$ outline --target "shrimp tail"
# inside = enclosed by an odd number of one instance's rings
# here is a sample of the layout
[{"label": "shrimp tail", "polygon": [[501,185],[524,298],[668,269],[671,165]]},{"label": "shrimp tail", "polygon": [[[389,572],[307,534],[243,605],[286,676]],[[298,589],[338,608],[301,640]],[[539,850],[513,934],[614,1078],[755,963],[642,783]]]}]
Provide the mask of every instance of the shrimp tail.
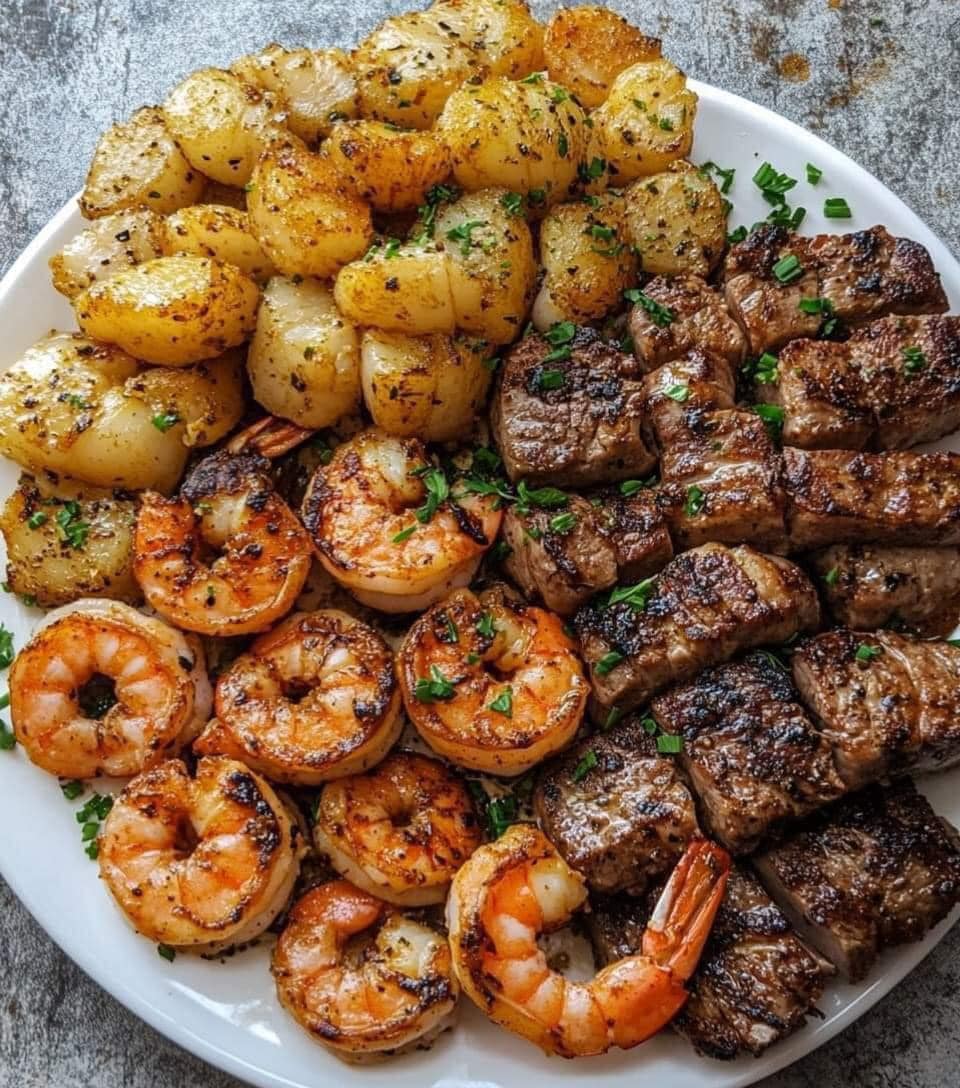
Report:
[{"label": "shrimp tail", "polygon": [[704,839],[695,839],[690,843],[673,872],[657,902],[644,934],[642,945],[642,953],[681,981],[689,979],[696,967],[724,895],[731,862],[729,854],[722,848]]},{"label": "shrimp tail", "polygon": [[307,429],[285,420],[272,416],[266,416],[247,427],[232,438],[225,448],[233,455],[253,451],[271,460],[280,457],[305,441],[316,432],[312,429]]}]

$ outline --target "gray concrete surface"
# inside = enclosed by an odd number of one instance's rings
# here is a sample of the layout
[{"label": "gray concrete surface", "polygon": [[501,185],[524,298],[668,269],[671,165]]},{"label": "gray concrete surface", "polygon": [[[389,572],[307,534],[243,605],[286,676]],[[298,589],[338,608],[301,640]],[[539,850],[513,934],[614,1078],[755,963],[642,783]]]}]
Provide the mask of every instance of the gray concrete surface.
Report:
[{"label": "gray concrete surface", "polygon": [[[814,130],[862,163],[914,207],[956,252],[960,247],[960,113],[953,98],[960,90],[960,5],[954,0],[649,0],[642,4],[621,0],[612,4],[665,41],[665,51],[691,74],[771,107]],[[180,75],[197,66],[222,63],[269,40],[320,45],[353,43],[386,12],[410,7],[415,0],[266,0],[2,0],[0,18],[0,270],[5,270],[33,234],[80,184],[98,132],[142,103],[157,101]],[[93,984],[50,942],[0,880],[0,1087],[5,1088],[228,1088],[238,1082],[202,1064],[146,1027]],[[811,1088],[833,1083],[858,1088],[953,1088],[960,1083],[960,926],[917,971],[871,1012],[830,1044],[766,1083],[766,1088]],[[62,909],[69,911],[69,888],[64,888]],[[537,3],[541,15],[554,5]]]}]

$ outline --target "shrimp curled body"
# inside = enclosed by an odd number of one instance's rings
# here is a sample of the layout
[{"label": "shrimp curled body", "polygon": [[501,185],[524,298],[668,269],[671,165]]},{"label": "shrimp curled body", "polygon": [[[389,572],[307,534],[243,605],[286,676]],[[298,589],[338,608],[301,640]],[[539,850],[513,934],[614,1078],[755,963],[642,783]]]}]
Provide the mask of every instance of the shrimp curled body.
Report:
[{"label": "shrimp curled body", "polygon": [[309,786],[364,770],[381,760],[398,737],[403,721],[391,650],[376,630],[338,610],[330,609],[292,615],[267,634],[261,636],[218,679],[215,697],[216,716],[194,745],[200,754],[224,754],[238,759],[276,781]]},{"label": "shrimp curled body", "polygon": [[[151,491],[143,494],[134,535],[134,573],[150,606],[181,628],[213,636],[233,636],[263,631],[291,609],[306,580],[311,562],[310,542],[298,518],[274,490],[268,471],[270,462],[256,453],[233,454],[223,450],[204,459],[188,475],[177,498],[169,499]],[[204,553],[210,550],[221,553],[208,564]]]},{"label": "shrimp curled body", "polygon": [[[335,881],[311,889],[292,908],[273,955],[272,970],[281,1004],[316,1039],[346,1061],[369,1061],[428,1040],[449,1023],[460,990],[451,968],[449,945],[442,934],[344,881]],[[360,956],[350,958],[347,947],[365,933],[368,938]]]},{"label": "shrimp curled body", "polygon": [[[210,713],[212,699],[200,642],[120,602],[103,599],[82,599],[52,612],[15,659],[10,676],[11,715],[16,735],[31,761],[50,773],[69,778],[90,778],[102,773],[119,776],[133,775],[175,754],[194,737]],[[100,681],[100,708],[91,707],[88,695]]]},{"label": "shrimp curled body", "polygon": [[481,843],[481,833],[471,799],[463,780],[440,761],[410,752],[396,752],[366,774],[338,780],[325,786],[318,805],[314,836],[316,848],[329,857],[334,868],[360,888],[390,902],[413,907],[444,902],[453,874]]},{"label": "shrimp curled body", "polygon": [[641,952],[609,965],[587,982],[573,981],[551,970],[537,942],[539,934],[561,928],[588,896],[581,876],[570,869],[540,831],[529,825],[512,825],[500,839],[480,848],[456,874],[446,908],[455,971],[466,994],[495,1022],[538,1045],[543,1051],[569,1058],[603,1053],[613,1046],[627,1049],[643,1042],[671,1020],[688,998],[684,985],[694,971],[724,893],[730,860],[724,850],[699,838],[687,848],[658,901],[643,938]]},{"label": "shrimp curled body", "polygon": [[500,585],[477,594],[465,589],[456,590],[413,623],[398,653],[398,668],[406,711],[424,740],[440,754],[466,768],[502,775],[520,775],[571,741],[583,717],[589,690],[581,661],[558,616],[515,599]]},{"label": "shrimp curled body", "polygon": [[[303,516],[320,560],[331,576],[364,604],[388,613],[409,612],[426,608],[453,587],[466,585],[473,577],[484,551],[493,544],[502,516],[492,497],[467,494],[438,498],[435,510],[430,508],[423,473],[430,467],[425,448],[417,439],[392,437],[372,427],[338,446],[329,464],[318,468],[304,499]],[[440,492],[448,486],[437,479]]]},{"label": "shrimp curled body", "polygon": [[194,779],[180,760],[171,760],[133,779],[116,800],[104,824],[99,841],[99,870],[110,892],[133,926],[144,936],[167,945],[211,950],[251,940],[264,931],[286,904],[298,874],[304,844],[285,807],[269,785],[242,764],[225,758],[210,757],[199,760]]}]

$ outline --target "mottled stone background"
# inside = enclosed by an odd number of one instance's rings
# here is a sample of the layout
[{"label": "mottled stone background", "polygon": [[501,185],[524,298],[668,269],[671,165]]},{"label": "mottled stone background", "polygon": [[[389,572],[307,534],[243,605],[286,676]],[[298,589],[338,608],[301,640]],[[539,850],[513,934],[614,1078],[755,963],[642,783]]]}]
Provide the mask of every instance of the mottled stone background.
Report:
[{"label": "mottled stone background", "polygon": [[[611,4],[664,40],[666,53],[692,74],[776,109],[849,153],[905,199],[957,252],[960,248],[960,114],[954,97],[960,92],[960,3],[949,0],[657,0],[642,4],[616,0]],[[80,184],[98,133],[138,105],[158,101],[179,76],[198,66],[222,63],[269,40],[317,45],[353,43],[387,12],[410,6],[415,0],[201,0],[1,0],[0,19],[0,270],[4,271],[30,238]],[[0,1086],[11,1088],[226,1088],[238,1083],[197,1061],[143,1025],[84,976],[44,935],[0,880]],[[816,1088],[835,1083],[855,1088],[953,1088],[960,1083],[960,930],[958,926],[923,966],[858,1023],[822,1049],[766,1083],[766,1088]],[[63,911],[70,910],[70,888],[62,888]],[[541,15],[554,5],[537,3]]]}]

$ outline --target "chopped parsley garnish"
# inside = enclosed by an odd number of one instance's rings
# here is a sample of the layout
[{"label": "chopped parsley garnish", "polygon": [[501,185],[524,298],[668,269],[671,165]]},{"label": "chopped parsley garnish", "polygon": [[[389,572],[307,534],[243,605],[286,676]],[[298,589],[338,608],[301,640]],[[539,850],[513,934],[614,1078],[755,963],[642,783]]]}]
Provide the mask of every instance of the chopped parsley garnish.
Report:
[{"label": "chopped parsley garnish", "polygon": [[587,228],[585,232],[595,239],[605,242],[611,242],[616,236],[616,230],[603,224],[593,224]]},{"label": "chopped parsley garnish", "polygon": [[803,269],[795,254],[787,254],[782,257],[773,265],[772,273],[779,283],[786,285],[803,276]]},{"label": "chopped parsley garnish", "polygon": [[492,561],[496,563],[502,562],[514,553],[512,547],[504,540],[498,540],[494,545],[489,554]]},{"label": "chopped parsley garnish", "polygon": [[617,706],[613,706],[608,713],[601,728],[602,732],[606,732],[613,728],[623,717],[624,711]]},{"label": "chopped parsley garnish", "polygon": [[806,163],[806,177],[809,184],[815,185],[819,182],[823,175],[823,171],[811,163]]},{"label": "chopped parsley garnish", "polygon": [[651,735],[651,736],[656,734],[659,728],[658,724],[654,718],[646,715],[641,721],[641,725],[647,734]]},{"label": "chopped parsley garnish", "polygon": [[619,486],[620,493],[625,497],[629,497],[642,490],[648,489],[655,486],[658,482],[658,478],[655,474],[644,480],[626,480],[621,482]]},{"label": "chopped parsley garnish", "polygon": [[902,349],[902,355],[904,359],[903,370],[909,376],[916,374],[922,371],[926,368],[927,362],[926,358],[922,350],[916,346],[910,346]]},{"label": "chopped parsley garnish", "polygon": [[455,623],[445,611],[442,615],[442,622],[444,629],[443,635],[439,640],[448,644],[455,644],[459,642],[459,637],[458,630]]},{"label": "chopped parsley garnish", "polygon": [[669,326],[676,318],[675,311],[668,307],[660,304],[638,289],[629,289],[624,292],[624,297],[628,301],[641,306],[656,326],[664,328]]},{"label": "chopped parsley garnish", "polygon": [[559,132],[557,140],[557,146],[558,154],[563,158],[567,157],[569,149],[568,139],[565,133]]},{"label": "chopped parsley garnish", "polygon": [[840,575],[839,567],[834,566],[822,576],[825,584],[832,587],[838,583]]},{"label": "chopped parsley garnish", "polygon": [[674,123],[668,118],[660,116],[657,123],[660,129],[664,131],[674,131]]},{"label": "chopped parsley garnish", "polygon": [[555,86],[550,93],[551,100],[556,104],[559,104],[567,100],[570,96],[568,91],[563,86]]},{"label": "chopped parsley garnish", "polygon": [[397,544],[402,543],[409,539],[417,530],[417,525],[413,524],[395,534],[392,539],[392,543]]},{"label": "chopped parsley garnish", "polygon": [[637,584],[619,587],[610,592],[606,603],[607,607],[620,603],[625,603],[635,611],[643,611],[652,592],[656,579],[656,575],[642,580]]},{"label": "chopped parsley garnish", "polygon": [[565,384],[566,377],[563,371],[554,369],[543,369],[536,374],[535,383],[540,390],[547,391],[557,390]]},{"label": "chopped parsley garnish", "polygon": [[448,240],[459,243],[461,255],[467,257],[473,244],[472,234],[474,230],[487,225],[486,221],[472,220],[463,223],[448,231],[446,235]]},{"label": "chopped parsley garnish", "polygon": [[466,655],[466,663],[471,666],[476,665],[480,660],[480,656],[474,652],[471,652]]},{"label": "chopped parsley garnish", "polygon": [[569,512],[555,516],[549,520],[549,528],[551,532],[561,535],[565,535],[571,531],[577,523],[577,515]]},{"label": "chopped parsley garnish", "polygon": [[75,501],[70,501],[65,503],[57,513],[55,519],[59,536],[74,550],[82,550],[86,542],[90,529],[90,525],[80,519],[81,510],[79,504]]},{"label": "chopped parsley garnish", "polygon": [[553,350],[544,357],[543,363],[559,361],[569,358],[571,353],[569,345],[576,335],[576,326],[571,321],[564,321],[553,324],[543,335]]},{"label": "chopped parsley garnish", "polygon": [[678,754],[682,749],[682,737],[675,734],[660,734],[656,739],[656,746],[658,754]]},{"label": "chopped parsley garnish", "polygon": [[519,81],[521,84],[540,85],[543,81],[543,72],[533,72]]},{"label": "chopped parsley garnish", "polygon": [[449,484],[443,472],[436,468],[431,467],[421,474],[421,479],[427,493],[425,503],[414,511],[414,516],[420,524],[427,524],[438,510],[440,506],[449,496]]},{"label": "chopped parsley garnish", "polygon": [[399,255],[399,251],[402,243],[398,238],[392,237],[387,240],[384,252],[384,256],[387,260],[395,258]]},{"label": "chopped parsley garnish", "polygon": [[64,798],[71,801],[79,797],[84,791],[84,786],[82,782],[78,780],[73,780],[65,782],[61,782],[60,787]]},{"label": "chopped parsley garnish", "polygon": [[534,489],[529,489],[525,481],[521,480],[517,487],[517,500],[516,504],[517,512],[521,514],[528,514],[532,505],[546,509],[554,509],[568,505],[569,498],[566,493],[554,487],[545,487]]},{"label": "chopped parsley garnish", "polygon": [[578,783],[584,779],[591,770],[597,766],[598,760],[596,753],[592,749],[587,751],[577,764],[572,773],[571,777],[574,782]]},{"label": "chopped parsley garnish", "polygon": [[524,214],[522,194],[514,192],[507,192],[500,200],[501,205],[506,211],[508,215],[518,217]]},{"label": "chopped parsley garnish", "polygon": [[162,433],[165,433],[181,420],[177,412],[169,411],[154,415],[151,420],[153,426]]},{"label": "chopped parsley garnish", "polygon": [[454,696],[455,684],[446,678],[440,669],[435,665],[430,665],[430,678],[419,678],[416,682],[414,690],[415,697],[418,701],[427,703],[431,702],[449,700]]},{"label": "chopped parsley garnish", "polygon": [[826,218],[833,219],[845,219],[852,218],[852,212],[846,199],[841,197],[825,199],[823,213]]},{"label": "chopped parsley garnish", "polygon": [[611,672],[614,668],[624,660],[624,654],[614,650],[607,653],[600,658],[595,667],[595,672],[600,676],[605,676]]},{"label": "chopped parsley garnish", "polygon": [[516,821],[518,807],[517,800],[511,793],[502,797],[490,800],[487,807],[487,817],[488,833],[492,838],[497,839]]},{"label": "chopped parsley garnish", "polygon": [[508,718],[512,718],[512,689],[509,685],[490,703],[488,708]]},{"label": "chopped parsley garnish", "polygon": [[5,669],[12,663],[14,656],[14,651],[13,634],[0,622],[0,669]]},{"label": "chopped parsley garnish", "polygon": [[702,489],[695,485],[693,485],[687,488],[686,499],[683,509],[684,514],[688,516],[694,516],[699,514],[703,510],[706,500],[706,496]]},{"label": "chopped parsley garnish", "polygon": [[[437,212],[441,203],[455,200],[459,194],[457,188],[447,185],[439,184],[432,187],[426,194],[426,203],[418,208],[421,225],[421,232],[416,240],[420,244],[427,239],[433,237]],[[377,247],[371,247],[372,251]]]},{"label": "chopped parsley garnish", "polygon": [[76,394],[69,394],[66,398],[67,403],[78,409],[86,409],[90,407],[90,404],[83,397]]},{"label": "chopped parsley garnish", "polygon": [[728,233],[727,238],[728,243],[732,245],[744,241],[748,235],[747,227],[742,225],[731,232]]},{"label": "chopped parsley garnish", "polygon": [[578,168],[578,172],[582,180],[587,181],[591,181],[599,179],[603,174],[607,168],[607,163],[605,159],[593,157],[589,164],[581,164]]},{"label": "chopped parsley garnish", "polygon": [[475,629],[484,639],[491,639],[495,636],[496,630],[494,623],[492,614],[484,612],[475,625]]},{"label": "chopped parsley garnish", "polygon": [[173,962],[176,957],[176,953],[175,949],[165,944],[158,944],[157,949],[159,956],[169,962]]},{"label": "chopped parsley garnish", "polygon": [[856,660],[863,662],[868,662],[882,653],[882,647],[865,643],[858,645],[855,655]]},{"label": "chopped parsley garnish", "polygon": [[733,184],[736,172],[735,168],[724,169],[712,161],[707,161],[700,168],[700,174],[706,177],[712,172],[718,176],[721,180],[719,190],[721,194],[726,195],[730,190]]},{"label": "chopped parsley garnish", "polygon": [[35,511],[27,520],[27,524],[30,529],[35,530],[44,525],[48,521],[48,517],[43,511]]},{"label": "chopped parsley garnish", "polygon": [[809,315],[820,315],[823,319],[820,329],[821,336],[829,336],[834,332],[838,323],[838,319],[835,315],[835,309],[833,303],[828,298],[818,297],[816,298],[802,298],[798,304],[799,310]]},{"label": "chopped parsley garnish", "polygon": [[751,406],[753,411],[762,419],[771,438],[777,440],[781,435],[785,419],[785,411],[782,406],[771,404],[759,403]]},{"label": "chopped parsley garnish", "polygon": [[765,161],[755,173],[752,180],[762,192],[765,198],[774,203],[782,203],[783,195],[796,186],[797,180],[784,173],[777,172],[770,163]]},{"label": "chopped parsley garnish", "polygon": [[778,368],[779,362],[777,357],[770,353],[764,352],[755,362],[752,368],[752,377],[757,382],[765,384],[775,383],[778,379]]},{"label": "chopped parsley garnish", "polygon": [[688,385],[684,384],[675,384],[665,391],[665,395],[669,398],[679,403],[685,402],[690,397],[690,389]]},{"label": "chopped parsley garnish", "polygon": [[114,800],[112,796],[94,793],[74,816],[81,827],[81,840],[85,845],[85,852],[91,860],[96,859],[99,851],[96,839],[100,829],[100,825],[110,812],[113,806]]}]

